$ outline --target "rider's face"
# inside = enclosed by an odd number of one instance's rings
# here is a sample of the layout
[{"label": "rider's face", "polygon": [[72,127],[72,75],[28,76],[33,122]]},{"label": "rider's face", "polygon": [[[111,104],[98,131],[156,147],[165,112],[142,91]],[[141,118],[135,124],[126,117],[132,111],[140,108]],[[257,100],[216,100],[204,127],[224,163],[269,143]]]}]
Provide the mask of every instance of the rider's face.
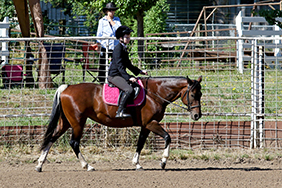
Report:
[{"label": "rider's face", "polygon": [[123,38],[123,41],[125,44],[129,44],[130,40],[130,34],[125,34]]}]

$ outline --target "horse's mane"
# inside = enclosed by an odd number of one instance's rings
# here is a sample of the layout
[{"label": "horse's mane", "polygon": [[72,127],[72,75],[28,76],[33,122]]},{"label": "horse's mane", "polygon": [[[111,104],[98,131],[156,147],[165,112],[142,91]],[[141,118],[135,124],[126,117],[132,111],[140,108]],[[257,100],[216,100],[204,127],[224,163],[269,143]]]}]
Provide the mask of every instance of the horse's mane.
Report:
[{"label": "horse's mane", "polygon": [[175,85],[180,81],[183,82],[184,80],[186,84],[187,82],[187,78],[183,76],[159,76],[153,77],[149,76],[151,77],[141,77],[139,78],[143,81],[141,82],[146,82],[142,84],[147,85],[147,83],[151,81],[154,82],[166,82],[170,84]]},{"label": "horse's mane", "polygon": [[154,77],[139,77],[142,79],[188,79],[186,77],[182,76],[158,76]]}]

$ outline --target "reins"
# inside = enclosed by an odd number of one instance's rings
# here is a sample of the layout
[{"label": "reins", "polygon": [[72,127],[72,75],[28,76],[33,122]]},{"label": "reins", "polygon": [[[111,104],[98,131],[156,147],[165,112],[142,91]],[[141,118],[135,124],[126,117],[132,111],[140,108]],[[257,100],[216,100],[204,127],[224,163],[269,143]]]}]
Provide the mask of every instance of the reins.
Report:
[{"label": "reins", "polygon": [[[193,108],[196,108],[202,106],[200,105],[191,106],[190,104],[189,95],[189,92],[195,88],[199,83],[198,81],[195,81],[191,87],[190,85],[190,89],[189,87],[181,98],[182,100],[186,94],[187,100],[187,107],[189,108],[183,107],[181,106],[165,99],[162,97],[158,95],[157,94],[150,91],[146,88],[143,89],[146,90],[148,92],[149,92],[155,96],[168,103],[181,108],[190,112]],[[150,75],[147,80],[151,77]],[[146,85],[147,87],[147,84]]]}]

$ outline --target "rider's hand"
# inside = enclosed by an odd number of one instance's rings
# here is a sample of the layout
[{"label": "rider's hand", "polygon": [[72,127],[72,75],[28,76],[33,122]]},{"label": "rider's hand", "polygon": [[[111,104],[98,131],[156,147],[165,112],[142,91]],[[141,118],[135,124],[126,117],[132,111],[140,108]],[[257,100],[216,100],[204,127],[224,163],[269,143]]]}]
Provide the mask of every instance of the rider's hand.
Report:
[{"label": "rider's hand", "polygon": [[132,82],[133,82],[133,83],[137,81],[138,80],[134,77],[132,77],[128,80]]},{"label": "rider's hand", "polygon": [[95,50],[99,53],[101,52],[101,44],[99,43],[95,44],[98,46],[94,48],[96,49]]},{"label": "rider's hand", "polygon": [[148,75],[147,71],[145,70],[143,70],[139,73],[143,75]]}]

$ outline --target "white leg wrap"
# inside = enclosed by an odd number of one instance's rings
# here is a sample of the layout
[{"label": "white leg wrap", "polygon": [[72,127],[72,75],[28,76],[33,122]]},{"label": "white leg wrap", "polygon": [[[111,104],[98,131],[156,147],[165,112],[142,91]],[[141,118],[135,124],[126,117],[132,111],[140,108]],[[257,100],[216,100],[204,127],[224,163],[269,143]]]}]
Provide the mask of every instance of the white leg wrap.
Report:
[{"label": "white leg wrap", "polygon": [[78,157],[83,169],[87,169],[87,171],[94,171],[95,170],[92,166],[88,165],[88,164],[85,160],[82,154],[80,153],[82,152],[79,152]]},{"label": "white leg wrap", "polygon": [[168,145],[165,149],[163,155],[164,158],[168,158],[169,157],[170,149],[170,145]]},{"label": "white leg wrap", "polygon": [[47,157],[49,151],[53,143],[51,142],[50,141],[46,148],[43,149],[41,154],[38,160],[38,165],[36,166],[36,170],[39,172],[43,171],[42,170],[43,163],[44,163]]},{"label": "white leg wrap", "polygon": [[134,155],[132,162],[134,166],[135,164],[136,166],[136,170],[144,169],[143,168],[139,163],[139,157],[140,155],[136,152]]},{"label": "white leg wrap", "polygon": [[132,162],[133,165],[135,165],[139,164],[139,154],[136,152],[134,155]]},{"label": "white leg wrap", "polygon": [[170,145],[168,145],[165,149],[163,154],[162,157],[163,157],[162,160],[163,163],[167,163],[166,162],[169,157],[170,149]]},{"label": "white leg wrap", "polygon": [[165,169],[166,164],[168,157],[169,159],[170,145],[168,145],[165,149],[163,154],[162,157],[163,155],[162,162],[160,164],[162,169]]}]

